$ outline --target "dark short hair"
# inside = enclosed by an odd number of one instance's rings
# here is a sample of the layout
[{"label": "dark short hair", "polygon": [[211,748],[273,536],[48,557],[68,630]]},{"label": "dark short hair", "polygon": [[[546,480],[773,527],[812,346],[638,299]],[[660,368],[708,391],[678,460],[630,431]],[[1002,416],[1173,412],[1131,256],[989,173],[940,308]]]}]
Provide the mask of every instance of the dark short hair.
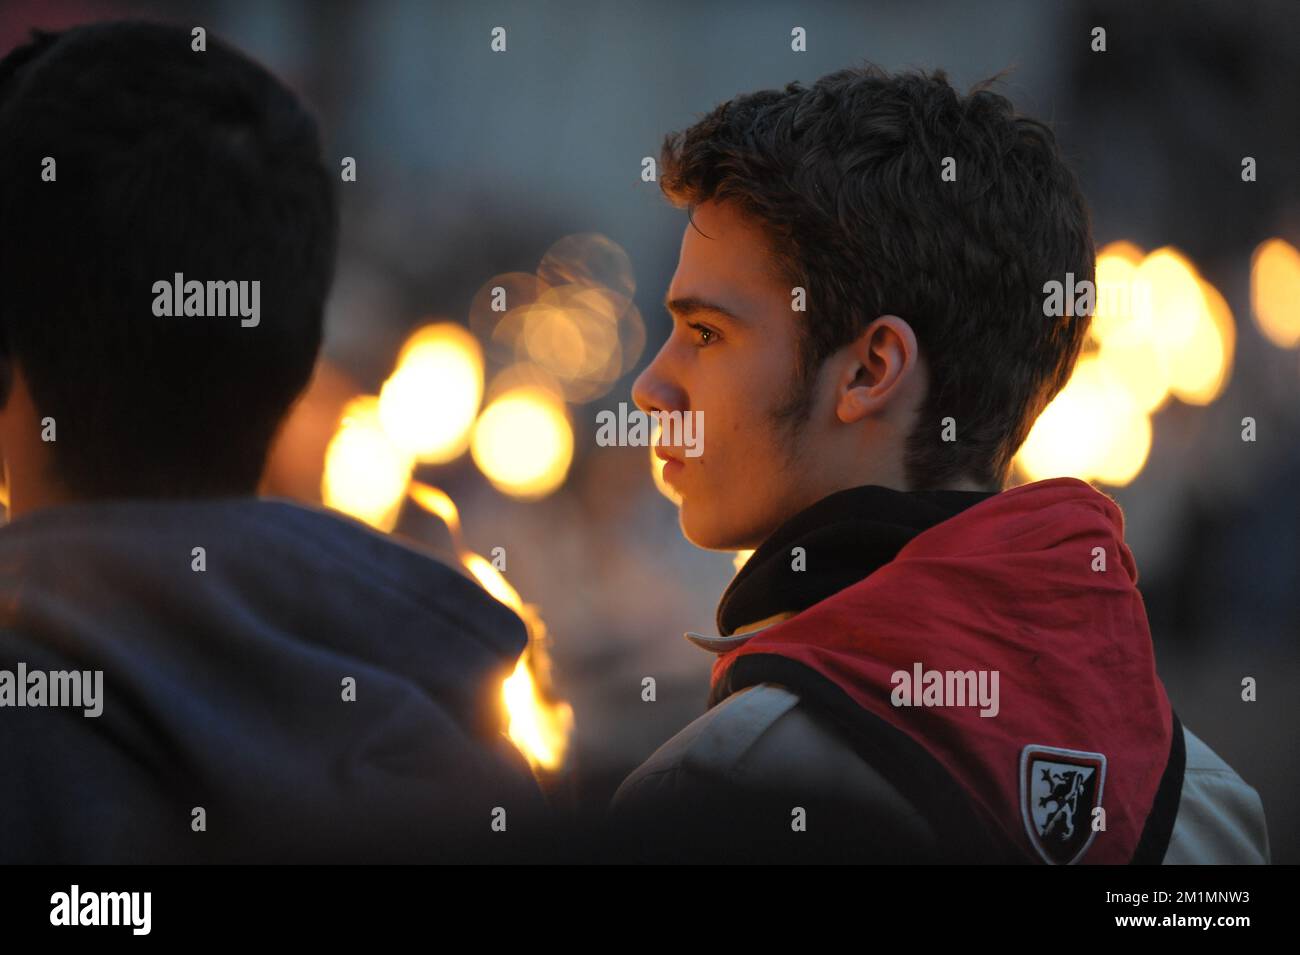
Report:
[{"label": "dark short hair", "polygon": [[[780,275],[807,292],[792,414],[807,417],[814,374],[832,353],[853,341],[879,315],[896,314],[911,324],[930,372],[930,384],[917,427],[908,440],[904,467],[913,488],[937,487],[967,476],[987,487],[1000,487],[1035,418],[1068,379],[1086,334],[1088,317],[1045,318],[1043,286],[1049,280],[1095,280],[1095,254],[1087,206],[1048,126],[1016,113],[1008,100],[980,84],[964,97],[956,92],[942,71],[891,73],[869,66],[833,72],[806,88],[798,83],[736,97],[718,106],[693,125],[664,139],[660,186],[673,203],[690,207],[711,200],[733,202],[765,230]],[[958,441],[943,442],[941,419],[955,417]],[[955,158],[956,182],[941,179],[943,158]]]},{"label": "dark short hair", "polygon": [[[27,380],[38,414],[55,419],[54,477],[82,496],[246,494],[256,488],[274,434],[310,376],[321,342],[324,305],[333,276],[338,214],[332,178],[323,166],[316,122],[289,90],[260,65],[209,36],[204,53],[192,50],[190,29],[139,21],[84,25],[61,33],[39,33],[0,61],[0,348]],[[152,285],[177,273],[201,281],[260,281],[260,323],[244,328],[239,317],[154,317]],[[44,156],[56,160],[56,181],[41,181]]]}]

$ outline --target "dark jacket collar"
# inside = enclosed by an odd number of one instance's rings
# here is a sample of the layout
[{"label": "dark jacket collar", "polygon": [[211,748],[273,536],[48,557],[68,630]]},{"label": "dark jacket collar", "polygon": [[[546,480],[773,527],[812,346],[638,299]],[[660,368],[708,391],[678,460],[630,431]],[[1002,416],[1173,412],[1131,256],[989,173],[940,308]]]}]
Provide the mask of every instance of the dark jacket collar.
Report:
[{"label": "dark jacket collar", "polygon": [[[910,540],[922,532],[993,496],[995,492],[943,490],[899,491],[871,484],[834,493],[794,516],[770,535],[733,579],[716,608],[719,633],[725,637],[753,627],[756,622],[797,613],[854,584],[893,559]],[[802,546],[806,569],[795,570],[792,549]]]}]

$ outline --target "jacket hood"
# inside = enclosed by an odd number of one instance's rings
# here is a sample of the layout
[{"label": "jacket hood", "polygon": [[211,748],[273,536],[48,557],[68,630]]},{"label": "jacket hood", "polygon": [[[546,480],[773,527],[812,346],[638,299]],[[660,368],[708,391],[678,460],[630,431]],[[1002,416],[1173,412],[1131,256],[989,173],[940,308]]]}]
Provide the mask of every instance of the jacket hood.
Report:
[{"label": "jacket hood", "polygon": [[[531,799],[536,790],[520,758],[501,734],[500,687],[527,643],[524,625],[510,610],[453,569],[349,519],[281,500],[229,499],[197,502],[130,501],[62,506],[24,516],[0,531],[0,667],[103,670],[103,713],[98,719],[28,710],[26,718],[43,745],[69,746],[68,792],[109,801],[166,793],[186,806],[176,841],[190,835],[190,807],[204,806],[213,830],[247,837],[227,843],[231,855],[338,858],[351,852],[387,857],[427,851],[462,807],[487,828],[491,807]],[[95,845],[94,833],[66,833],[69,806],[53,806],[45,815],[46,828],[66,845]],[[137,839],[167,855],[169,842],[138,819],[116,842]],[[87,794],[86,768],[73,765],[80,757],[101,769],[96,790]],[[97,842],[118,862],[124,847]],[[355,700],[345,700],[346,680],[355,681]],[[58,798],[59,788],[49,779],[41,788]]]},{"label": "jacket hood", "polygon": [[[718,604],[717,619],[719,634],[726,638],[765,620],[799,612],[861,580],[897,556],[904,545],[920,533],[993,496],[993,492],[942,490],[901,491],[876,485],[867,485],[832,493],[786,521],[757,548],[729,584]],[[815,573],[790,573],[793,547],[799,546],[805,554],[816,554]]]},{"label": "jacket hood", "polygon": [[[725,652],[714,663],[712,703],[754,682],[795,682],[808,670],[868,722],[888,724],[922,746],[968,795],[991,832],[1018,857],[1070,862],[1088,852],[1088,861],[1129,862],[1136,851],[1172,755],[1174,716],[1160,681],[1133,558],[1123,539],[1123,517],[1115,502],[1081,481],[1063,478],[1029,484],[998,494],[913,537],[893,559],[868,576],[785,621],[767,627]],[[907,679],[928,672],[998,674],[996,715],[982,717],[980,706],[925,704],[918,684],[913,705],[899,705],[896,690]],[[1075,785],[1082,779],[1088,784],[1071,792],[1068,818],[1060,817],[1065,781]],[[1092,813],[1096,805],[1104,806],[1106,830],[1091,834]]]}]

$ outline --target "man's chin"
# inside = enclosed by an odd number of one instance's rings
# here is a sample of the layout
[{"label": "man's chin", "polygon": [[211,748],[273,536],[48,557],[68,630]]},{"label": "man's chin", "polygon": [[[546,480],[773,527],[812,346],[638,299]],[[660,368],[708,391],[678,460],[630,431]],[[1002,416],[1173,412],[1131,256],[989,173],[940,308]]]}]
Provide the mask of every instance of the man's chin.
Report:
[{"label": "man's chin", "polygon": [[719,509],[699,505],[684,498],[679,509],[679,523],[684,537],[694,546],[704,549],[720,551],[735,551],[755,548],[766,535],[738,522],[725,520]]}]

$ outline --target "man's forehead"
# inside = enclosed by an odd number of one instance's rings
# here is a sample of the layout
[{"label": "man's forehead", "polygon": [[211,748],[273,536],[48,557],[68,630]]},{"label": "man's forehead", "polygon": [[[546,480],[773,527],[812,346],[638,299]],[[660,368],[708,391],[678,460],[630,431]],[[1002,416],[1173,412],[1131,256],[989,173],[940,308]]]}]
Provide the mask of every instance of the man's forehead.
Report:
[{"label": "man's forehead", "polygon": [[691,207],[683,236],[683,246],[688,244],[709,254],[752,258],[755,252],[770,253],[770,247],[761,223],[734,203],[711,200]]},{"label": "man's forehead", "polygon": [[710,202],[696,206],[684,230],[680,259],[667,296],[668,300],[695,299],[704,301],[756,303],[769,300],[773,294],[789,295],[779,276],[768,240],[760,226],[729,204]]}]

